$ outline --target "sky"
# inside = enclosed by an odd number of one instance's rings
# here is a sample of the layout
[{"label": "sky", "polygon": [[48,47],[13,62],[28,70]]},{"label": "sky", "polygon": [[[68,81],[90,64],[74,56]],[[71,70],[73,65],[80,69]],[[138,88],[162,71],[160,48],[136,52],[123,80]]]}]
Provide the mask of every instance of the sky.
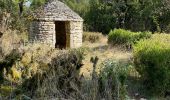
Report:
[{"label": "sky", "polygon": [[25,4],[23,4],[27,7],[30,7],[31,3],[31,1],[27,0],[29,1],[25,2]]}]

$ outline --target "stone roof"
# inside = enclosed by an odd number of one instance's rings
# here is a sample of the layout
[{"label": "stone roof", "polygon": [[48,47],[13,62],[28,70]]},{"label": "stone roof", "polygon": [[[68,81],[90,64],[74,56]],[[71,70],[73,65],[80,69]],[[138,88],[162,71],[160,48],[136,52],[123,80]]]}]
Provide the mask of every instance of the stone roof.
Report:
[{"label": "stone roof", "polygon": [[76,13],[68,7],[68,6],[61,2],[57,0],[53,0],[47,3],[43,6],[36,10],[33,14],[34,18],[37,20],[46,20],[50,21],[48,20],[53,21],[83,21],[83,19]]}]

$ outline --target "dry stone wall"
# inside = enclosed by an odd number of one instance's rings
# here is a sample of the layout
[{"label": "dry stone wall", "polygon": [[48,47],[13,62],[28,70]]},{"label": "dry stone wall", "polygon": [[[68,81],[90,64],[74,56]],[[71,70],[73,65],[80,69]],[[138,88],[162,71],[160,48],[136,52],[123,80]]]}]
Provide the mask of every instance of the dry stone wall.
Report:
[{"label": "dry stone wall", "polygon": [[83,22],[81,21],[74,21],[70,22],[70,47],[73,48],[81,47],[82,45],[82,41],[83,27]]},{"label": "dry stone wall", "polygon": [[[29,37],[31,41],[39,41],[41,42],[50,44],[53,47],[55,47],[56,40],[55,23],[56,22],[39,21],[36,21],[32,22],[32,25],[30,31],[30,35]],[[66,29],[65,27],[66,31],[66,48],[77,48],[82,46],[82,42],[83,26],[83,22],[81,21],[66,21]]]},{"label": "dry stone wall", "polygon": [[82,46],[82,42],[83,26],[83,19],[76,13],[63,3],[57,0],[53,0],[51,1],[50,1],[43,6],[36,10],[33,14],[34,20],[36,20],[32,22],[32,25],[30,31],[29,37],[31,41],[39,41],[44,43],[48,43],[53,47],[55,47],[56,39],[56,37],[61,36],[59,35],[56,36],[55,27],[55,21],[65,21],[66,23],[65,27],[66,35],[66,48],[76,48]]},{"label": "dry stone wall", "polygon": [[68,21],[64,24],[67,24],[64,26],[66,26],[65,30],[66,28],[66,48],[71,48],[71,44],[70,39],[71,41],[70,34],[70,22]]},{"label": "dry stone wall", "polygon": [[46,43],[51,44],[51,46],[56,46],[54,45],[55,41],[55,34],[54,36],[55,32],[55,26],[54,22],[39,21],[36,21],[32,22],[32,25],[30,31],[30,36],[29,36],[31,41],[38,41]]}]

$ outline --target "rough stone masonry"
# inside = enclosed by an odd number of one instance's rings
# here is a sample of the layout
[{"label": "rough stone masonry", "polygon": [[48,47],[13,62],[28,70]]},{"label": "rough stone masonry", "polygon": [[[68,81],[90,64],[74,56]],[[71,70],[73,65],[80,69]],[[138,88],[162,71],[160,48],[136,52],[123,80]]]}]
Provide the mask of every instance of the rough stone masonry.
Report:
[{"label": "rough stone masonry", "polygon": [[[83,26],[83,19],[76,13],[63,3],[57,0],[53,0],[47,3],[39,9],[33,13],[34,20],[32,22],[30,29],[29,40],[32,41],[37,41],[50,44],[50,46],[55,47],[56,47],[56,37],[60,38],[64,38],[62,37],[65,36],[66,40],[62,40],[66,42],[65,47],[66,48],[76,48],[82,46],[82,42]],[[57,28],[55,23],[57,22],[57,21],[64,22],[65,26],[61,28],[65,29],[63,30]],[[56,30],[58,29],[59,32],[62,33],[64,32],[65,35],[61,34],[58,34]],[[60,45],[59,43],[58,45]]]}]

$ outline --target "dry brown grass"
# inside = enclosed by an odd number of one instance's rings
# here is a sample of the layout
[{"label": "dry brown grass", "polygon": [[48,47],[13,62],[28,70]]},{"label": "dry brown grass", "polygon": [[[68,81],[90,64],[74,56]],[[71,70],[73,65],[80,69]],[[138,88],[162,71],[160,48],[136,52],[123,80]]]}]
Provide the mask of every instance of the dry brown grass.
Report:
[{"label": "dry brown grass", "polygon": [[83,35],[83,42],[87,41],[86,42],[94,43],[101,42],[101,41],[103,37],[102,33],[96,32],[84,32]]},{"label": "dry brown grass", "polygon": [[83,47],[86,48],[85,54],[85,59],[83,61],[84,65],[81,69],[81,70],[80,74],[83,74],[85,77],[89,78],[91,77],[92,69],[93,69],[92,67],[92,63],[90,62],[90,58],[96,56],[99,58],[99,59],[96,70],[97,70],[98,73],[100,69],[100,64],[107,59],[114,58],[112,59],[118,60],[122,60],[122,59],[126,61],[130,60],[130,59],[132,55],[130,51],[124,50],[123,48],[116,46],[118,47],[112,47],[107,44],[107,37],[105,36],[103,36],[100,41],[101,42],[91,43],[87,41],[83,43]]},{"label": "dry brown grass", "polygon": [[8,54],[14,49],[17,49],[21,46],[18,44],[24,43],[22,42],[27,41],[27,37],[28,39],[26,31],[25,33],[19,33],[19,31],[15,30],[6,30],[3,34],[1,38],[0,39],[0,50],[3,55],[7,55]]}]

